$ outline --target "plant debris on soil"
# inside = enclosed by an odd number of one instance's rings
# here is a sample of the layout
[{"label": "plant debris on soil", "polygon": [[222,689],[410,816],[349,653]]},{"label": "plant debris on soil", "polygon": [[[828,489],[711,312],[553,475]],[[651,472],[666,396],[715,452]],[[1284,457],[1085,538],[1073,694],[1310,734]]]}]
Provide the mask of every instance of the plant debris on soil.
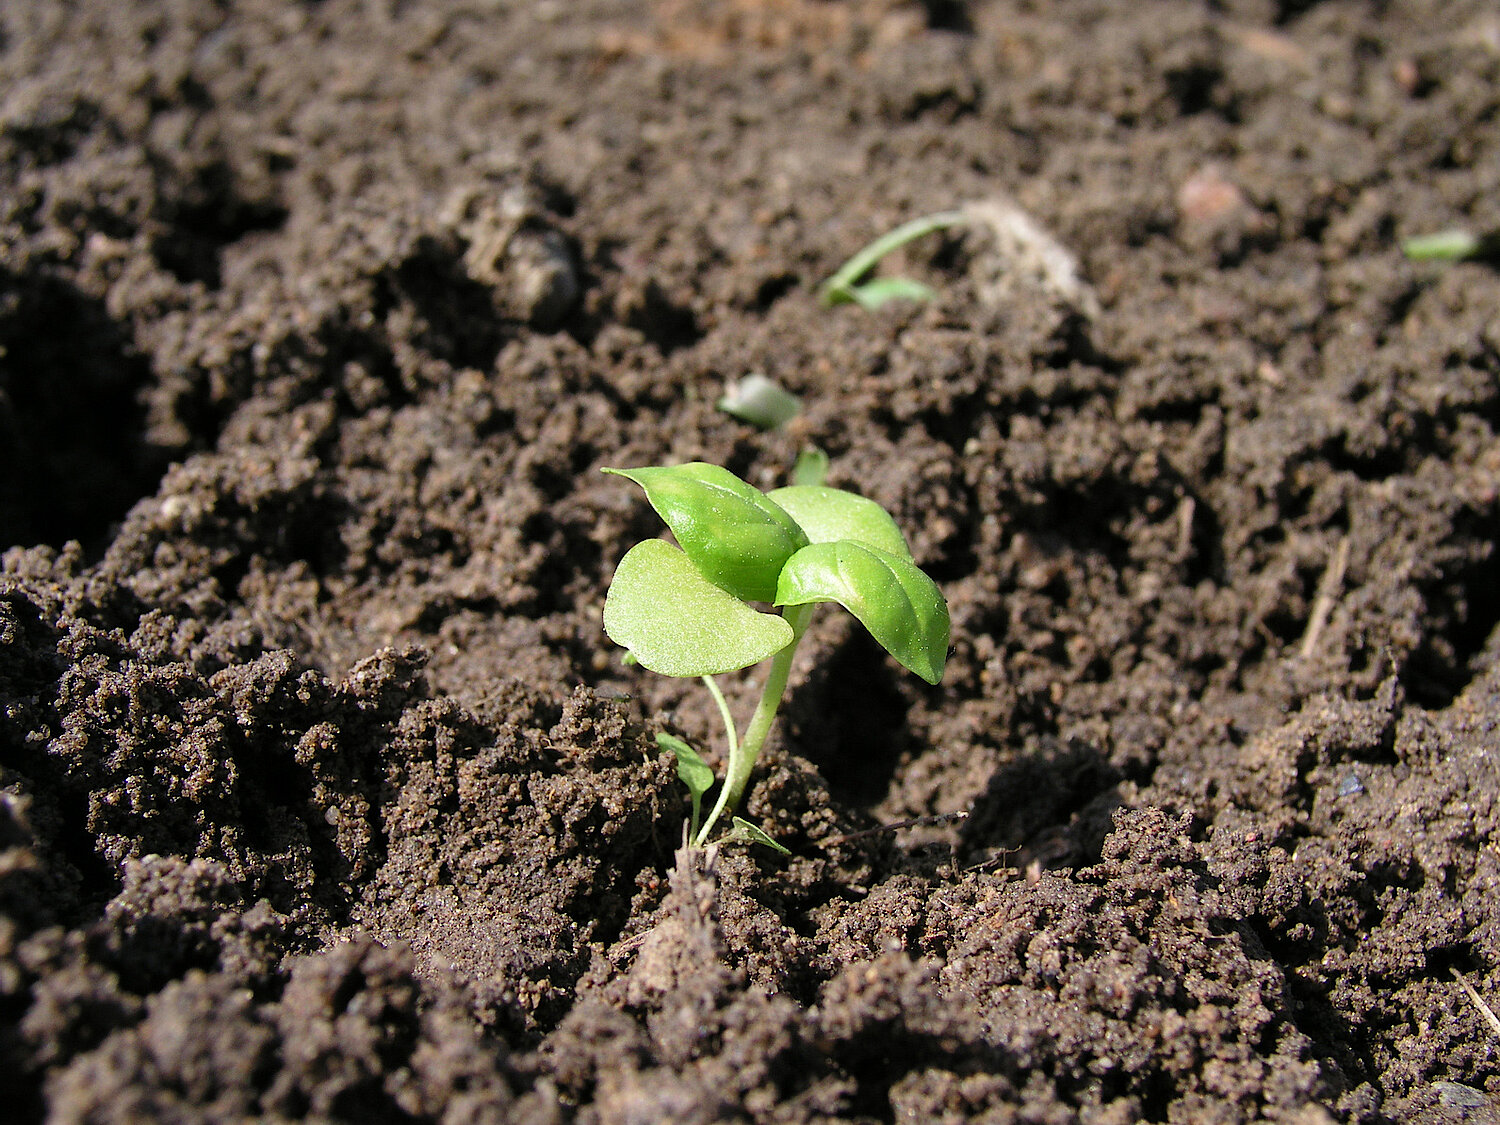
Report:
[{"label": "plant debris on soil", "polygon": [[[221,0],[8,0],[0,14],[0,1088],[9,1121],[812,1122],[1497,1122],[1500,1041],[1472,996],[1500,1008],[1500,277],[1492,261],[1412,262],[1402,241],[1440,229],[1500,230],[1500,19],[1491,0],[966,0]],[[952,606],[953,651],[937,688],[902,672],[843,614],[815,623],[745,814],[787,847],[679,851],[689,804],[656,732],[713,748],[719,718],[700,687],[626,666],[599,626],[604,590],[625,547],[657,531],[647,504],[599,468],[707,460],[772,489],[810,447],[829,455],[828,479],[890,509]],[[914,217],[953,210],[974,219],[904,246],[876,270],[927,287],[931,300],[821,308],[817,286],[861,247]],[[801,414],[765,432],[715,408],[726,387],[755,372],[798,398]],[[741,716],[757,694],[749,675],[723,683]]]}]

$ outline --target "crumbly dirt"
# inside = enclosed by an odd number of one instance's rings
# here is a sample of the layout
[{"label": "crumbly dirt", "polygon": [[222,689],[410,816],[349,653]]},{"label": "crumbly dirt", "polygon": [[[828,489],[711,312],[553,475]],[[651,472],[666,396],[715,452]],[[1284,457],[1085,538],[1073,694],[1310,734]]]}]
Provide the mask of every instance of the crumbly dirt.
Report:
[{"label": "crumbly dirt", "polygon": [[[11,1120],[629,1123],[1500,1122],[1500,1038],[1457,978],[1500,1007],[1500,277],[1492,262],[1409,262],[1400,240],[1449,227],[1500,230],[1500,19],[1489,0],[1170,0],[1144,5],[1092,0],[306,0],[8,0],[0,14],[0,761],[0,1090]],[[623,550],[659,527],[638,491],[599,468],[702,459],[776,486],[808,445],[827,451],[831,481],[886,504],[951,602],[949,673],[935,689],[896,668],[846,615],[824,612],[806,645],[747,812],[790,849],[679,851],[688,803],[652,735],[670,730],[717,756],[716,713],[701,687],[626,667],[599,628],[604,589]],[[882,265],[934,287],[929,304],[820,308],[816,285],[861,245],[908,218],[954,208],[971,222],[914,243]],[[767,434],[715,409],[727,383],[759,371],[802,397],[803,415]],[[725,678],[732,707],[752,706],[754,675]]]}]

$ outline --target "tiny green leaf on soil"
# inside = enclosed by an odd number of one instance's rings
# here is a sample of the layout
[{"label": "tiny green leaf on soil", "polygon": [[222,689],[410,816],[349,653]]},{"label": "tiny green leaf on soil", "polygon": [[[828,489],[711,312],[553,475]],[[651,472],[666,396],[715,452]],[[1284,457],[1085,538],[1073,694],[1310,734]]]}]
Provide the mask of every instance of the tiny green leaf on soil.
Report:
[{"label": "tiny green leaf on soil", "polygon": [[829,459],[827,453],[818,447],[808,447],[799,452],[792,475],[794,485],[822,485],[826,479],[829,466]]},{"label": "tiny green leaf on soil", "polygon": [[934,582],[909,559],[850,540],[813,543],[793,556],[781,574],[775,605],[798,605],[831,600],[847,608],[901,664],[932,684],[939,683],[946,660],[950,623],[946,602]]},{"label": "tiny green leaf on soil", "polygon": [[679,779],[696,799],[700,799],[714,784],[715,778],[712,770],[687,742],[661,731],[655,737],[658,746],[674,755]]},{"label": "tiny green leaf on soil", "polygon": [[684,552],[662,540],[648,540],[633,547],[622,559],[606,597],[603,619],[606,635],[632,653],[643,667],[661,674],[676,676],[714,675],[759,663],[793,641],[792,630],[783,617],[759,612],[701,575]]},{"label": "tiny green leaf on soil", "polygon": [[700,824],[703,795],[714,785],[715,778],[712,770],[688,743],[670,734],[659,732],[655,737],[658,747],[673,754],[675,759],[678,778],[689,791],[691,810],[689,826],[689,839],[696,837]]},{"label": "tiny green leaf on soil", "polygon": [[925,303],[936,297],[936,292],[932,287],[914,279],[896,276],[873,279],[849,290],[852,299],[867,311],[874,311],[893,301],[902,300],[918,303]]},{"label": "tiny green leaf on soil", "polygon": [[1485,242],[1478,236],[1464,229],[1450,229],[1442,231],[1408,238],[1401,243],[1401,249],[1408,258],[1417,261],[1459,261],[1480,256]]},{"label": "tiny green leaf on soil", "polygon": [[733,816],[731,822],[732,828],[725,838],[728,842],[740,842],[757,844],[771,848],[785,855],[791,856],[790,851],[758,826],[738,816]]},{"label": "tiny green leaf on soil", "polygon": [[762,373],[752,372],[731,385],[717,403],[718,409],[752,425],[768,430],[779,429],[801,413],[802,407],[799,399]]}]

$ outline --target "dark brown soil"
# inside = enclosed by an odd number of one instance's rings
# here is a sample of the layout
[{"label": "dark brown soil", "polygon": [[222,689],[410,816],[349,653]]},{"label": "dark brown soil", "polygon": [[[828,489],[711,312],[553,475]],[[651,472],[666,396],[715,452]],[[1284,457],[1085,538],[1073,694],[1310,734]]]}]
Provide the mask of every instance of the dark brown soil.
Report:
[{"label": "dark brown soil", "polygon": [[[1491,0],[1069,0],[167,0],[7,0],[0,14],[0,548],[0,1091],[9,1121],[688,1122],[1497,1122],[1500,1038],[1456,976],[1500,1006],[1500,276],[1491,262],[1411,263],[1399,241],[1446,227],[1500,230],[1500,19]],[[613,564],[658,524],[636,489],[598,468],[704,458],[775,486],[808,444],[831,455],[830,481],[885,503],[951,601],[955,648],[939,689],[903,673],[843,614],[819,618],[748,811],[793,852],[677,853],[687,800],[650,736],[667,729],[716,754],[715,713],[701,686],[623,667],[598,622]],[[978,218],[888,262],[939,291],[932,304],[821,309],[815,286],[854,250],[907,218],[963,206]],[[763,434],[714,408],[725,384],[759,370],[807,406],[787,431]],[[870,834],[876,825],[966,811],[968,818]],[[753,702],[753,674],[724,685],[741,713]]]}]

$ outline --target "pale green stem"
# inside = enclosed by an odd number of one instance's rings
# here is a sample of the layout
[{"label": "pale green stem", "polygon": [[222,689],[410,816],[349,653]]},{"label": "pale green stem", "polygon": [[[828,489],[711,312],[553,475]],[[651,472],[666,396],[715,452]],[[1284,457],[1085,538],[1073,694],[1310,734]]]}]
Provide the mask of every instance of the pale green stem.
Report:
[{"label": "pale green stem", "polygon": [[701,678],[710,692],[720,712],[725,726],[729,750],[729,759],[733,760],[738,750],[738,738],[733,717],[724,695],[712,676],[704,674]]},{"label": "pale green stem", "polygon": [[[731,745],[724,783],[716,804],[694,840],[695,845],[702,846],[718,819],[726,812],[732,813],[738,806],[756,762],[773,725],[783,697],[797,647],[805,632],[815,605],[789,606],[785,612],[785,618],[793,630],[793,640],[773,657],[760,699],[738,746]],[[728,722],[727,706],[724,713]]]}]

